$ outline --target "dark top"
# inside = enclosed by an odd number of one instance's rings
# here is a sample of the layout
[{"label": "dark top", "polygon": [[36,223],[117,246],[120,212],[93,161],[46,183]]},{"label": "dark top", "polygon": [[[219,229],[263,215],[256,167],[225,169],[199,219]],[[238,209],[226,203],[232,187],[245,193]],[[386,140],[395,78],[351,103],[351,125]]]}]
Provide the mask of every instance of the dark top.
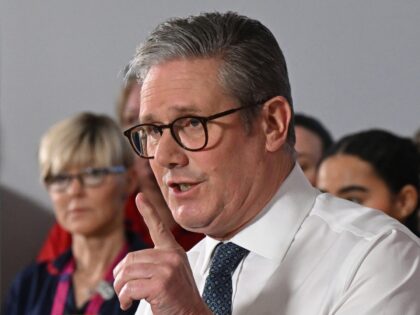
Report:
[{"label": "dark top", "polygon": [[[2,314],[7,315],[50,315],[52,308],[57,287],[62,270],[72,257],[72,251],[68,250],[52,262],[34,263],[25,269],[16,276],[6,299]],[[132,305],[130,309],[126,311],[122,311],[117,297],[115,293],[112,298],[103,302],[98,315],[134,314],[138,306],[138,301]],[[65,314],[83,314],[86,308],[87,304],[80,309],[77,309],[71,284],[65,307]],[[148,247],[131,232],[127,236],[129,251],[133,251],[143,249]]]}]

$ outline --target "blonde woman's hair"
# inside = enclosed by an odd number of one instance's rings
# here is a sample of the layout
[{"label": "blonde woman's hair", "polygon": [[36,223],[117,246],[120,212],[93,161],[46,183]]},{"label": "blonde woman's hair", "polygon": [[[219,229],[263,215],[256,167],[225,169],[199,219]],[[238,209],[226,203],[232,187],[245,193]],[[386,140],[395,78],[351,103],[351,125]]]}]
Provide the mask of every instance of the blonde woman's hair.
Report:
[{"label": "blonde woman's hair", "polygon": [[89,166],[102,167],[121,165],[127,168],[131,167],[133,163],[133,155],[127,141],[123,136],[119,126],[109,116],[84,112],[59,122],[52,126],[44,135],[41,140],[39,148],[39,163],[41,175],[41,179],[44,180],[48,177],[59,173],[70,167],[85,167]]}]

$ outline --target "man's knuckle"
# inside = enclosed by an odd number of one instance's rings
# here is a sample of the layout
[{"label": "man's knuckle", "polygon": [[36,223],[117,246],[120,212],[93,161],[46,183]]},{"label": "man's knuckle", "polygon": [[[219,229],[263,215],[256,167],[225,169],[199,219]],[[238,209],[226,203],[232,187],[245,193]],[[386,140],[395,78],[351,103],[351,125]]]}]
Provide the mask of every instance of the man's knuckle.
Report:
[{"label": "man's knuckle", "polygon": [[131,252],[129,253],[128,253],[124,259],[125,259],[125,263],[124,266],[125,266],[129,265],[135,261],[135,254]]},{"label": "man's knuckle", "polygon": [[183,259],[179,254],[177,251],[173,251],[168,255],[168,259],[167,262],[172,266],[176,268],[177,268],[180,266],[184,263]]}]

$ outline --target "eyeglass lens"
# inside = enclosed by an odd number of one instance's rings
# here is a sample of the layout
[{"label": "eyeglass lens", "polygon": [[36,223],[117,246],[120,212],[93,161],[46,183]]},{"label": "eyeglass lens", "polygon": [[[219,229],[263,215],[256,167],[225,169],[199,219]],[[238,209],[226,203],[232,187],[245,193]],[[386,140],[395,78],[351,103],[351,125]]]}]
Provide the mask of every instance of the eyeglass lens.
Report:
[{"label": "eyeglass lens", "polygon": [[[183,147],[189,150],[196,150],[201,148],[205,145],[207,136],[206,127],[203,121],[195,117],[183,117],[174,121],[172,125],[170,126],[171,132],[177,142]],[[136,131],[132,133],[132,142],[136,150],[141,156],[148,157],[153,157],[162,134],[163,130],[153,125],[144,125],[139,127]]]},{"label": "eyeglass lens", "polygon": [[94,187],[102,184],[106,176],[113,173],[121,173],[125,171],[125,167],[121,166],[116,166],[108,168],[88,168],[77,174],[65,174],[65,173],[52,176],[46,179],[46,183],[49,189],[56,191],[62,191],[66,190],[69,186],[73,179],[78,179],[81,183],[83,185],[90,187]]},{"label": "eyeglass lens", "polygon": [[168,125],[142,124],[133,127],[125,131],[124,135],[128,137],[130,143],[137,154],[145,158],[154,158],[157,146],[163,133],[164,129],[169,129],[173,137],[180,146],[185,149],[191,151],[197,151],[201,150],[207,145],[208,137],[207,122],[228,115],[235,113],[237,111],[256,106],[262,103],[234,108],[206,117],[198,116],[187,116],[178,118]]}]

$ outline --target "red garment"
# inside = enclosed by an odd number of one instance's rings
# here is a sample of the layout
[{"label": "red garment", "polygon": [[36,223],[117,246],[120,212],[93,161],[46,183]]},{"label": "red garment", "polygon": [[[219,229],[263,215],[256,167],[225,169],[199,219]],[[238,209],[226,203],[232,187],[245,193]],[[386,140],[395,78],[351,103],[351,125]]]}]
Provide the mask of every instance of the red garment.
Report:
[{"label": "red garment", "polygon": [[[70,248],[71,244],[71,235],[58,224],[56,222],[50,230],[38,255],[37,262],[53,260]],[[127,228],[135,233],[139,236],[140,240],[150,247],[153,247],[154,245],[149,234],[148,229],[143,219],[139,213],[135,204],[135,194],[129,198],[125,207],[125,215]],[[205,235],[190,232],[178,226],[176,226],[172,231],[175,238],[180,245],[187,251],[202,239]]]}]

